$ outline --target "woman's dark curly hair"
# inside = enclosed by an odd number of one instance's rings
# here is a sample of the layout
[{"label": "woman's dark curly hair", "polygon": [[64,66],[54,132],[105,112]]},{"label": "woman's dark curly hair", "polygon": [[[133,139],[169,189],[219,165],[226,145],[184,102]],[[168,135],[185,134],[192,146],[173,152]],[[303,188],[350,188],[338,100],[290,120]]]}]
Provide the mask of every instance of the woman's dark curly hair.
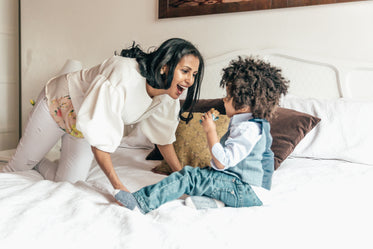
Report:
[{"label": "woman's dark curly hair", "polygon": [[281,69],[277,68],[262,60],[251,57],[243,58],[239,55],[238,59],[231,61],[228,67],[223,69],[223,75],[220,84],[221,87],[226,87],[228,96],[229,97],[233,98],[233,107],[237,110],[246,106],[250,106],[254,118],[266,119],[270,121],[276,108],[279,104],[280,97],[288,92],[288,81],[281,75]]},{"label": "woman's dark curly hair", "polygon": [[[157,89],[168,89],[171,85],[173,78],[175,68],[183,56],[188,55],[193,55],[199,59],[199,66],[197,75],[195,77],[194,85],[188,88],[187,95],[183,105],[180,109],[179,115],[180,119],[188,123],[193,117],[192,113],[194,105],[198,100],[200,92],[200,87],[204,72],[204,61],[202,56],[196,47],[190,42],[180,38],[172,38],[163,42],[158,48],[151,52],[147,53],[142,50],[139,45],[134,42],[130,48],[121,50],[120,55],[124,57],[135,58],[139,65],[141,75],[147,79],[148,84]],[[159,73],[161,70],[166,64],[169,69],[167,75]],[[187,117],[183,117],[181,114],[186,111],[186,110],[190,111]]]}]

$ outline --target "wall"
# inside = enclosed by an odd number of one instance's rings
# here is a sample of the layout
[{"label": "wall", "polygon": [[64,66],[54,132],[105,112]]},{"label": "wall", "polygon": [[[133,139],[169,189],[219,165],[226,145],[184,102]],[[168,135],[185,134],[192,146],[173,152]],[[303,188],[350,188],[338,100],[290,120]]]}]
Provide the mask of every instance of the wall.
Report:
[{"label": "wall", "polygon": [[22,64],[22,95],[23,125],[31,108],[29,98],[36,98],[41,88],[49,78],[55,74],[68,58],[81,60],[85,66],[89,67],[112,55],[114,51],[129,46],[134,39],[145,48],[159,44],[164,40],[171,37],[182,37],[190,40],[199,47],[206,58],[239,49],[247,48],[251,49],[280,48],[294,49],[336,58],[373,61],[373,1],[369,1],[269,10],[199,16],[157,20],[158,0],[112,0],[108,1],[94,0],[21,0]]},{"label": "wall", "polygon": [[19,62],[18,49],[18,1],[12,0],[1,0],[0,3],[0,81],[0,150],[4,150],[14,148],[18,141],[19,134],[18,95]]}]

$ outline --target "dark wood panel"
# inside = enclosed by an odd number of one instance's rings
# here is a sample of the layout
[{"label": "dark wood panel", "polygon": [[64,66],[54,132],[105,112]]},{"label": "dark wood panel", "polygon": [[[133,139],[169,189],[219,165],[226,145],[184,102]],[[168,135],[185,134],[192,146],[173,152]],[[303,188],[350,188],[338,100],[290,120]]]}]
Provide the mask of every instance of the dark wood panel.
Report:
[{"label": "dark wood panel", "polygon": [[367,0],[159,0],[159,18],[165,18],[189,16],[213,14],[235,12],[259,10],[293,7],[326,4],[331,4],[347,2],[364,1],[369,1]]}]

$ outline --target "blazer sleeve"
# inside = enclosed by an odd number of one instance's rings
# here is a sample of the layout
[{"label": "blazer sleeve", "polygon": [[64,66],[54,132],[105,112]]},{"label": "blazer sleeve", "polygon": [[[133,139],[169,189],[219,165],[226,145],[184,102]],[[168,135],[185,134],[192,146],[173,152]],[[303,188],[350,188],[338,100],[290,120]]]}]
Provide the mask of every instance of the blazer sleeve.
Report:
[{"label": "blazer sleeve", "polygon": [[85,95],[84,101],[83,101],[77,116],[77,129],[82,132],[83,135],[90,145],[95,147],[103,151],[111,153],[114,152],[119,145],[124,131],[124,123],[122,119],[122,114],[125,97],[125,93],[116,89],[106,77],[102,75],[99,75],[95,77]]}]

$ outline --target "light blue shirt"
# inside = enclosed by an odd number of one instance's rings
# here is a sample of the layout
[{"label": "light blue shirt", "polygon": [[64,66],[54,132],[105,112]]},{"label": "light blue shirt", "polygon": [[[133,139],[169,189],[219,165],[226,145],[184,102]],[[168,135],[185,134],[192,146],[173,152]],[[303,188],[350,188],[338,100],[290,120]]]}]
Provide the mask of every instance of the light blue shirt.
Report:
[{"label": "light blue shirt", "polygon": [[232,117],[228,129],[230,132],[229,136],[225,142],[225,146],[224,147],[219,143],[214,144],[212,148],[212,153],[215,158],[223,165],[224,165],[224,169],[217,168],[213,160],[211,160],[211,166],[216,170],[221,171],[235,166],[249,155],[252,150],[261,137],[261,125],[256,122],[246,122],[253,118],[252,113],[243,113],[241,114],[237,114]]}]

